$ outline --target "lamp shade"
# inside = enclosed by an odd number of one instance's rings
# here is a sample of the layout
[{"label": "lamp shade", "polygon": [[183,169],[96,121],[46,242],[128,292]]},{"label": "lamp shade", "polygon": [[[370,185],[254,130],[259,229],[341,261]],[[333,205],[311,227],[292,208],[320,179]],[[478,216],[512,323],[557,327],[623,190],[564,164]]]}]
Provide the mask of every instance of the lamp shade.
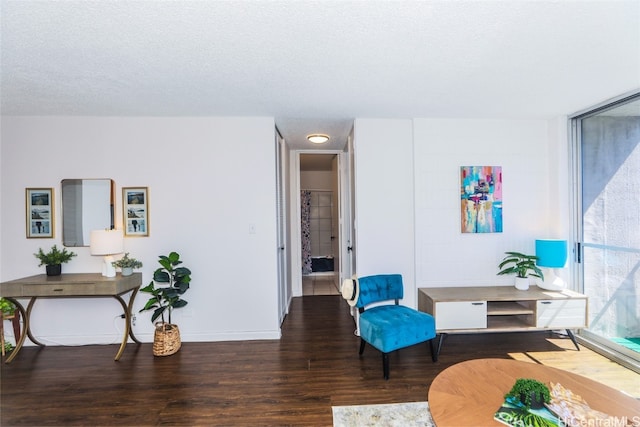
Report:
[{"label": "lamp shade", "polygon": [[536,263],[539,267],[560,268],[565,266],[567,259],[567,240],[543,239],[535,240],[535,249],[538,259]]},{"label": "lamp shade", "polygon": [[110,255],[122,253],[124,250],[123,230],[92,230],[90,234],[90,251],[91,255]]}]

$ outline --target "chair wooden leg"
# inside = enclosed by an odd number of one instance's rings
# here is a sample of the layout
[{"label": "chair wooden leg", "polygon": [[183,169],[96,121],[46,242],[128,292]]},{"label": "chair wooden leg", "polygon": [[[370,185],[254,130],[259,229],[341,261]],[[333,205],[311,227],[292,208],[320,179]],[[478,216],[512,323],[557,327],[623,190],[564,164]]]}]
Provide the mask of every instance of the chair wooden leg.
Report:
[{"label": "chair wooden leg", "polygon": [[360,348],[359,350],[359,354],[362,355],[364,351],[365,346],[365,342],[364,339],[361,338]]},{"label": "chair wooden leg", "polygon": [[389,379],[389,354],[387,353],[382,353],[383,367],[383,371],[384,379],[387,380]]}]

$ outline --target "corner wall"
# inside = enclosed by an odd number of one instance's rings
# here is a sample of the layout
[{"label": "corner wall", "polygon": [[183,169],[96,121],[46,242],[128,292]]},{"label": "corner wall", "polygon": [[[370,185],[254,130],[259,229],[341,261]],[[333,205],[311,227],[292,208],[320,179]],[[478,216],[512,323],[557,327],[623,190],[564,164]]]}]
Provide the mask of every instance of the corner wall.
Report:
[{"label": "corner wall", "polygon": [[[553,120],[415,119],[411,120],[359,119],[355,121],[356,169],[356,245],[358,276],[399,271],[405,278],[404,305],[416,307],[418,287],[441,287],[513,285],[514,276],[497,276],[498,266],[506,251],[535,252],[535,239],[545,237],[570,238],[568,154],[565,118]],[[463,234],[460,230],[460,167],[478,165],[503,166],[504,228],[503,233]]]},{"label": "corner wall", "polygon": [[[143,287],[150,282],[159,255],[176,250],[193,273],[192,288],[184,295],[189,305],[174,312],[174,322],[179,324],[183,341],[204,341],[279,338],[276,260],[275,154],[273,146],[275,126],[273,118],[156,118],[88,117],[2,117],[1,162],[0,279],[4,281],[45,272],[32,254],[40,247],[61,246],[60,181],[64,178],[112,178],[116,185],[116,226],[122,228],[122,187],[148,186],[150,237],[125,238],[125,250],[143,262]],[[111,298],[96,299],[37,300],[32,316],[34,333],[47,344],[118,343],[121,337],[120,305]],[[54,187],[56,220],[55,239],[25,239],[25,187]],[[101,258],[89,256],[89,248],[72,248],[79,255],[63,267],[63,272],[100,272]],[[141,292],[136,299],[136,335],[144,341],[152,341],[153,330],[149,313],[137,313],[148,297]],[[254,234],[249,233],[250,223],[256,229]]]}]

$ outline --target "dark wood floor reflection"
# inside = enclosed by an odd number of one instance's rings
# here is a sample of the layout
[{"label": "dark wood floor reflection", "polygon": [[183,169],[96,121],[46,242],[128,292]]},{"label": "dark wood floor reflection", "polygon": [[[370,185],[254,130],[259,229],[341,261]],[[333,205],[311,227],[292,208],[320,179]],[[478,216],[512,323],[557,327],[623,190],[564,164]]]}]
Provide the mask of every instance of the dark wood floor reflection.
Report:
[{"label": "dark wood floor reflection", "polygon": [[432,362],[427,345],[418,345],[391,355],[391,376],[389,381],[383,380],[380,354],[369,346],[362,358],[358,357],[359,339],[354,336],[354,323],[348,312],[346,303],[337,295],[294,298],[291,310],[283,325],[283,338],[278,341],[258,341],[203,343],[184,343],[179,353],[168,357],[153,357],[151,344],[129,344],[119,362],[113,362],[116,346],[25,348],[11,364],[1,366],[1,426],[82,425],[86,426],[115,425],[137,426],[160,425],[299,425],[332,426],[332,406],[417,401],[426,401],[429,386],[438,372],[459,361],[484,357],[513,358],[550,365],[586,375],[640,397],[640,376],[587,350],[577,352],[568,339],[546,333],[494,334],[448,336],[437,364]]}]

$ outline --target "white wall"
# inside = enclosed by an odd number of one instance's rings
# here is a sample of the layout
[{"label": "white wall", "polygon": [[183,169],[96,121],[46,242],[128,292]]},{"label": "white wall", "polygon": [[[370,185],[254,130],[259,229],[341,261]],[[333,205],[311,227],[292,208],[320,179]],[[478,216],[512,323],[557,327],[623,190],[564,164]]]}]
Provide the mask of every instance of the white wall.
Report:
[{"label": "white wall", "polygon": [[[54,244],[61,245],[60,182],[63,178],[112,178],[116,184],[116,225],[122,227],[122,186],[145,186],[149,188],[150,237],[126,238],[125,249],[143,262],[143,285],[149,283],[159,255],[177,250],[193,273],[192,288],[184,295],[189,305],[174,312],[174,322],[179,324],[183,341],[278,338],[280,334],[277,302],[274,120],[269,118],[129,118],[66,117],[3,117],[1,147],[1,194],[0,279],[4,281],[45,272],[32,254],[40,247],[47,249]],[[78,300],[38,300],[33,311],[33,331],[46,343],[82,344],[116,342],[121,339],[122,322],[119,318],[119,304],[113,299],[82,299]],[[25,239],[25,187],[55,187],[56,226],[54,239]],[[100,272],[101,258],[90,256],[88,248],[73,248],[79,255],[63,267],[63,272]],[[136,333],[144,341],[152,341],[152,326],[149,313],[137,314]],[[146,294],[139,294],[136,300],[136,313],[146,299]],[[250,224],[255,226],[255,234],[248,233]]]},{"label": "white wall", "polygon": [[356,230],[356,274],[361,277],[376,274],[402,273],[405,290],[403,305],[417,306],[415,289],[414,212],[413,133],[411,120],[379,119],[356,119],[354,127],[354,139],[356,158],[355,170]]},{"label": "white wall", "polygon": [[301,190],[321,190],[332,191],[335,172],[329,171],[300,171],[300,186]]},{"label": "white wall", "polygon": [[[143,284],[149,283],[158,255],[174,250],[180,252],[194,276],[192,288],[185,296],[190,305],[175,312],[184,341],[271,338],[279,337],[276,266],[274,123],[272,118],[159,118],[3,117],[1,146],[0,279],[7,280],[44,272],[32,255],[38,248],[60,243],[60,180],[64,178],[113,178],[117,186],[116,224],[122,224],[121,187],[126,186],[149,186],[151,237],[125,239],[126,250],[145,262]],[[356,205],[356,250],[358,275],[401,272],[405,282],[404,305],[417,306],[417,287],[450,286],[511,285],[512,277],[496,276],[497,266],[505,250],[533,251],[535,237],[569,237],[568,152],[564,117],[555,120],[357,119],[354,124]],[[117,342],[120,338],[119,304],[111,300],[39,300],[34,311],[34,332],[47,343]],[[468,165],[500,165],[504,174],[504,232],[492,234],[460,234],[459,167]],[[25,187],[52,187],[56,188],[56,239],[25,239],[24,191]],[[90,256],[87,248],[77,248],[79,256],[63,267],[65,272],[100,271],[100,258]],[[141,338],[150,342],[152,329],[148,314],[139,314],[135,330]],[[136,307],[142,307],[144,295],[138,296]],[[256,234],[249,234],[249,224],[255,224]]]},{"label": "white wall", "polygon": [[[418,287],[512,285],[514,276],[496,276],[498,265],[505,251],[517,251],[534,254],[534,239],[550,236],[557,213],[552,216],[551,207],[559,196],[558,167],[550,162],[550,134],[546,120],[521,120],[414,119],[415,146],[416,228],[416,282]],[[503,166],[503,233],[463,234],[460,230],[460,166],[473,166],[478,165]]]},{"label": "white wall", "polygon": [[[551,120],[503,120],[437,119],[418,118],[411,120],[359,119],[355,121],[356,169],[356,251],[359,276],[382,273],[397,272],[403,274],[405,283],[404,305],[416,307],[417,287],[513,285],[513,276],[497,276],[498,266],[506,251],[520,251],[533,254],[535,238],[570,238],[569,166],[566,118]],[[460,167],[477,165],[503,166],[504,231],[500,233],[463,234],[460,230]]]}]

